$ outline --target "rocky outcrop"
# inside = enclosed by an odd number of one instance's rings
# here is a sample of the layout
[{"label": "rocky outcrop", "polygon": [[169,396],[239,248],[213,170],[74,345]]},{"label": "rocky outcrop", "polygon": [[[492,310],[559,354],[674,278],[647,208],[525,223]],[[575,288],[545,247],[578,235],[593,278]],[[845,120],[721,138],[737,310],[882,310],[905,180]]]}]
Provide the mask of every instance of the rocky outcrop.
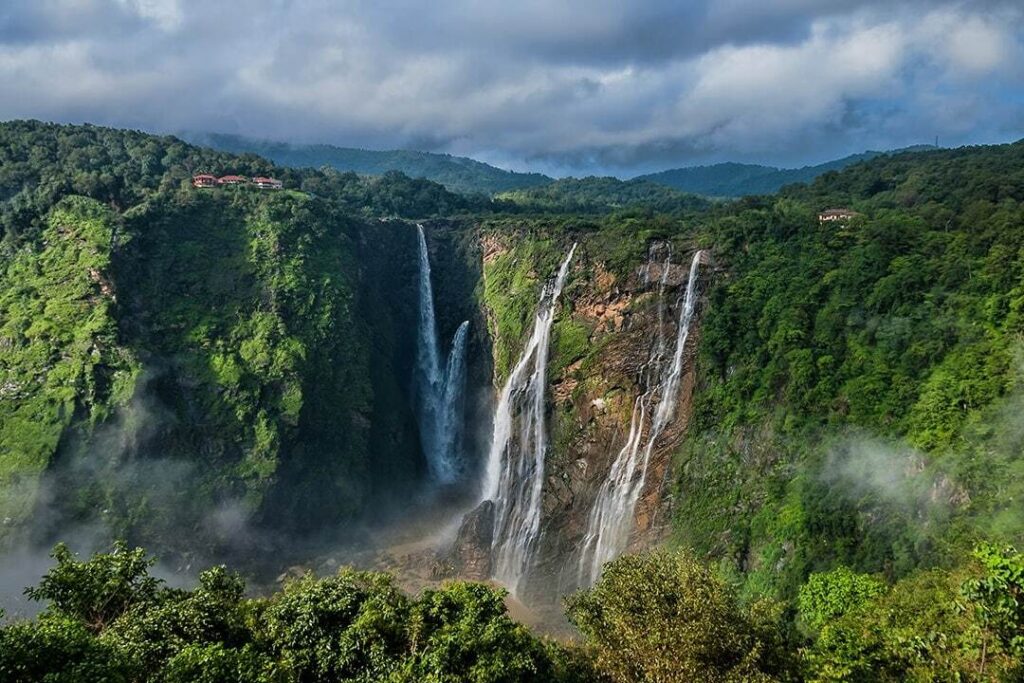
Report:
[{"label": "rocky outcrop", "polygon": [[464,518],[455,540],[449,552],[447,560],[444,564],[451,568],[455,575],[470,580],[487,580],[491,575],[491,548],[494,524],[495,504],[491,501],[484,501]]},{"label": "rocky outcrop", "polygon": [[[585,240],[580,243],[577,272],[565,290],[561,318],[564,328],[586,331],[586,345],[583,351],[554,337],[548,393],[549,409],[547,424],[550,435],[542,502],[542,532],[530,576],[516,596],[537,608],[579,587],[578,558],[591,509],[616,457],[627,439],[634,401],[644,390],[642,378],[652,341],[660,333],[670,340],[674,338],[682,297],[688,277],[688,251],[669,263],[667,245],[655,245],[646,265],[630,273],[612,272],[599,249],[592,251]],[[647,547],[664,540],[670,519],[668,488],[673,453],[682,440],[688,421],[695,382],[690,360],[698,337],[695,329],[686,346],[687,363],[680,384],[675,420],[662,432],[652,454],[645,485],[636,507],[630,549]],[[480,571],[489,560],[482,552],[479,508],[465,520],[455,552],[467,557],[455,563],[459,575],[487,576]],[[486,234],[480,239],[483,258],[525,259],[536,254],[505,235]],[[658,283],[665,282],[662,297],[658,296]]]}]

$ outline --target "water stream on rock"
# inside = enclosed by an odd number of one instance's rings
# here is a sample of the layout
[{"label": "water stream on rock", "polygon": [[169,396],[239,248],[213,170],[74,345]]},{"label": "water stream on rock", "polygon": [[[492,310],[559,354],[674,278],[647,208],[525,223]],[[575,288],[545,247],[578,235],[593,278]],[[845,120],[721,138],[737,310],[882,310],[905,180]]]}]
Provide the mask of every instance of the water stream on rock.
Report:
[{"label": "water stream on rock", "polygon": [[664,263],[658,286],[658,335],[652,344],[646,364],[641,369],[640,385],[645,391],[635,399],[627,440],[614,461],[608,476],[602,484],[588,518],[588,526],[580,550],[578,570],[579,585],[589,585],[596,581],[604,564],[619,555],[627,546],[633,526],[636,506],[645,484],[652,453],[664,429],[674,421],[684,362],[684,351],[693,320],[698,294],[699,269],[704,256],[704,251],[697,251],[692,258],[685,293],[680,308],[672,356],[668,358],[665,338],[661,331],[664,312],[664,293],[671,265],[669,256]]},{"label": "water stream on rock", "polygon": [[434,309],[430,262],[423,226],[418,224],[419,264],[419,305],[417,351],[417,405],[422,449],[426,457],[430,476],[435,482],[445,485],[455,483],[462,473],[463,465],[459,450],[462,427],[462,407],[464,399],[466,343],[469,321],[462,322],[455,333],[446,366],[442,369]]},{"label": "water stream on rock", "polygon": [[482,499],[493,501],[495,505],[492,547],[492,576],[515,593],[530,566],[540,531],[541,502],[546,452],[545,397],[549,340],[555,311],[576,247],[575,243],[561,264],[557,277],[543,288],[531,336],[500,394],[494,417],[493,437],[488,457]]}]

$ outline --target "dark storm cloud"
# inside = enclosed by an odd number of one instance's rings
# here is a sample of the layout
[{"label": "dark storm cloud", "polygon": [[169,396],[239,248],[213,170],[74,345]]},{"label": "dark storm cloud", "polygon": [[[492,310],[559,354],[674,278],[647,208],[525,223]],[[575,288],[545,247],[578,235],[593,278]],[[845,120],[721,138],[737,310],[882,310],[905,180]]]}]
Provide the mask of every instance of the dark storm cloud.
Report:
[{"label": "dark storm cloud", "polygon": [[612,2],[608,0],[494,2],[441,0],[428,4],[406,0],[256,0],[246,3],[199,3],[181,0],[8,0],[0,10],[0,116],[95,122],[164,131],[188,129],[236,132],[271,138],[375,147],[411,146],[468,154],[522,168],[533,164],[554,171],[628,171],[725,158],[800,163],[858,150],[917,143],[938,135],[949,144],[1020,137],[1024,19],[1018,2],[750,0]]}]

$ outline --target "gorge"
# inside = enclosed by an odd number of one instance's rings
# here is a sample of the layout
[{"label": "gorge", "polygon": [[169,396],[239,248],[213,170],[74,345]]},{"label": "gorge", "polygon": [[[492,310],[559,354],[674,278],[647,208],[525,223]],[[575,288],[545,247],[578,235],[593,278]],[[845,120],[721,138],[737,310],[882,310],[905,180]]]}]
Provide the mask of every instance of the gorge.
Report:
[{"label": "gorge", "polygon": [[[562,203],[496,205],[401,176],[370,178],[287,168],[129,131],[20,122],[0,126],[4,167],[0,303],[0,544],[41,552],[58,539],[80,539],[85,553],[119,536],[154,549],[173,573],[225,558],[268,584],[287,566],[329,571],[406,524],[420,542],[438,530],[438,545],[415,559],[424,582],[496,578],[528,606],[544,605],[594,582],[607,559],[667,543],[716,563],[742,594],[793,597],[811,572],[838,565],[900,577],[940,561],[940,549],[979,537],[1018,539],[1019,439],[1011,417],[1019,404],[1021,281],[1018,185],[988,178],[988,167],[1023,168],[1021,145],[883,156],[771,197],[716,204],[693,201],[666,215],[642,204],[563,212]],[[281,177],[286,188],[272,195],[227,187],[210,194],[189,185],[191,169]],[[860,216],[834,226],[818,223],[817,213],[828,206],[853,206]]]}]

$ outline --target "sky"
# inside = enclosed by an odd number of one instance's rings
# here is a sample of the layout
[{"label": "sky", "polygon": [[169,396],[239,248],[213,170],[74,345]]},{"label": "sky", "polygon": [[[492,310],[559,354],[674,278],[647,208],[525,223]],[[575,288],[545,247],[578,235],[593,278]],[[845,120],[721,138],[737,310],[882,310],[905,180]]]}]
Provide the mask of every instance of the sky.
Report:
[{"label": "sky", "polygon": [[1014,141],[1024,137],[1024,0],[621,0],[431,0],[247,0],[243,3],[190,0],[0,0],[0,119],[25,118],[131,127],[154,132],[219,132],[298,142],[318,142],[377,149],[406,148],[466,155],[507,168],[565,174],[605,173],[623,176],[667,168],[727,160],[799,166],[870,149],[891,149],[938,140],[944,146]]}]

